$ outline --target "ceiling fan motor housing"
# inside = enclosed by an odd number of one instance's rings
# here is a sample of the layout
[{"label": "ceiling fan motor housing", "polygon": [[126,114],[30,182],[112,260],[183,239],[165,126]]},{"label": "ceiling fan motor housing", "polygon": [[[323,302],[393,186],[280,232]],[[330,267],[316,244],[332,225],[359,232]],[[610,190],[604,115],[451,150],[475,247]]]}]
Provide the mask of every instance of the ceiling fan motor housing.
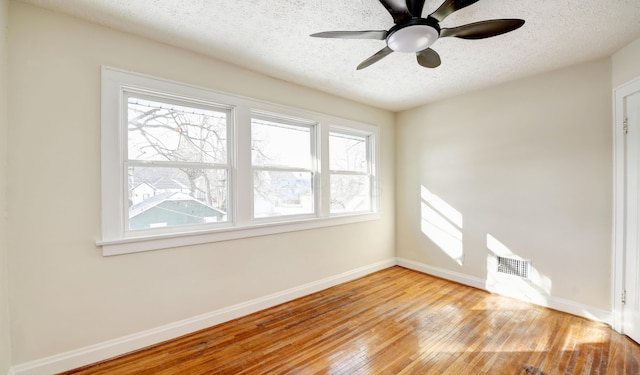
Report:
[{"label": "ceiling fan motor housing", "polygon": [[389,30],[386,40],[387,46],[395,52],[415,53],[427,49],[439,38],[440,33],[440,29],[437,21],[423,18],[413,18],[397,24]]}]

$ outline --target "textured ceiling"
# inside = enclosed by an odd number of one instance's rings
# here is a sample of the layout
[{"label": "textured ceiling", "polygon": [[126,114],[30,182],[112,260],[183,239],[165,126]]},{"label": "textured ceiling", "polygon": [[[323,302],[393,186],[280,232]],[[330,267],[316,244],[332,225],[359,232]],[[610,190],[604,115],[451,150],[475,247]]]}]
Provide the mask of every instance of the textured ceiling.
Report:
[{"label": "textured ceiling", "polygon": [[[455,38],[442,38],[431,47],[441,55],[442,65],[434,70],[418,66],[414,54],[394,53],[364,70],[356,71],[356,65],[385,46],[385,41],[310,38],[309,34],[322,31],[343,30],[375,30],[388,29],[393,26],[393,19],[378,0],[327,0],[321,1],[285,0],[22,0],[30,3],[211,56],[274,77],[382,108],[397,111],[417,106],[435,100],[522,77],[611,55],[640,36],[640,0],[482,0],[449,16],[440,26],[450,27],[488,19],[503,18],[520,18],[526,21],[523,27],[510,33],[483,40],[466,40]],[[441,4],[442,0],[426,0],[423,15],[431,13]]]}]

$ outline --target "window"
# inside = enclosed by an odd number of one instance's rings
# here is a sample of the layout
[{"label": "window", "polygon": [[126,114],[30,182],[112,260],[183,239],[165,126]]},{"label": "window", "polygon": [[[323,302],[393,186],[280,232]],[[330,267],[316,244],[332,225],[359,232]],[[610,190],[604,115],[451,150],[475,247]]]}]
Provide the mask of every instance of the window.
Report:
[{"label": "window", "polygon": [[343,130],[332,130],[329,134],[330,168],[330,194],[331,198],[330,213],[345,213],[368,212],[372,210],[371,194],[373,176],[371,172],[371,152],[369,136],[359,135]]},{"label": "window", "polygon": [[251,146],[253,174],[253,218],[294,215],[308,215],[315,214],[314,171],[315,148],[313,143],[315,126],[264,117],[253,117],[251,124]]},{"label": "window", "polygon": [[105,255],[111,255],[211,242],[376,219],[378,210],[376,180],[376,160],[377,128],[369,125],[225,94],[206,89],[104,67],[102,73],[102,239],[98,242]]},{"label": "window", "polygon": [[[125,215],[126,231],[137,231],[151,228],[185,226],[216,222],[226,222],[230,219],[227,213],[229,199],[228,186],[230,173],[229,134],[230,110],[222,107],[181,102],[160,96],[124,91],[127,109],[125,163],[128,186],[128,215]],[[143,191],[141,200],[139,191]]]}]

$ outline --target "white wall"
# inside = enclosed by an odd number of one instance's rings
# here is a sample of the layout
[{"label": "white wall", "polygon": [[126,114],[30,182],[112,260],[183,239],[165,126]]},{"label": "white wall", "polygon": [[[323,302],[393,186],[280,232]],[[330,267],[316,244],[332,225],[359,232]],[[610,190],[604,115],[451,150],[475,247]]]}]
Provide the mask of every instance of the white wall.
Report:
[{"label": "white wall", "polygon": [[6,229],[7,225],[6,216],[6,193],[7,133],[7,87],[6,83],[7,75],[7,35],[9,4],[9,0],[0,0],[0,374],[6,374],[11,364],[11,352],[9,328],[10,324],[9,315],[7,247],[6,236]]},{"label": "white wall", "polygon": [[616,53],[612,57],[612,84],[614,88],[625,83],[637,77],[640,77],[640,37]]},{"label": "white wall", "polygon": [[[202,56],[21,3],[12,1],[10,9],[9,72],[10,107],[8,187],[11,320],[14,364],[19,364],[138,332],[291,288],[392,258],[394,254],[394,114],[270,78]],[[372,222],[188,247],[104,258],[95,244],[100,235],[100,64],[107,65],[377,125],[381,127],[381,164],[382,218]]]},{"label": "white wall", "polygon": [[[579,306],[593,307],[600,312],[610,311],[612,182],[611,66],[609,58],[544,74],[434,103],[397,115],[396,150],[396,250],[399,257],[474,281],[483,282],[488,289],[515,294],[524,299],[543,303],[551,299]],[[458,228],[464,253],[464,263],[460,265],[442,249],[456,249],[455,229],[447,228],[448,233],[429,236],[429,209],[421,191],[423,187],[446,203],[438,215],[461,216],[462,228]],[[489,247],[505,250],[523,258],[532,260],[536,282],[523,284],[517,277],[498,281],[488,262],[492,259]]]}]

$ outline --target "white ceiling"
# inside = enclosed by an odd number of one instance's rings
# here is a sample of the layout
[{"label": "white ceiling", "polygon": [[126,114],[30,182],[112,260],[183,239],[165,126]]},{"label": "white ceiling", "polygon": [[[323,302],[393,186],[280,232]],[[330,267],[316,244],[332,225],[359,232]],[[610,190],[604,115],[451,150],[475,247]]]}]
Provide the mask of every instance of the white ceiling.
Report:
[{"label": "white ceiling", "polygon": [[[640,36],[640,0],[482,0],[449,16],[440,26],[451,27],[487,19],[504,18],[520,18],[526,21],[523,27],[510,33],[483,40],[466,40],[455,38],[442,38],[431,47],[441,55],[442,65],[434,70],[419,66],[413,54],[394,53],[364,70],[355,71],[358,64],[385,46],[385,41],[310,38],[309,34],[322,31],[345,30],[387,30],[393,26],[393,19],[378,0],[327,0],[321,1],[285,0],[22,0],[27,2],[211,56],[267,75],[389,110],[397,111],[417,106],[431,101],[526,76],[608,56]],[[444,0],[426,0],[424,16],[434,11]]]}]

